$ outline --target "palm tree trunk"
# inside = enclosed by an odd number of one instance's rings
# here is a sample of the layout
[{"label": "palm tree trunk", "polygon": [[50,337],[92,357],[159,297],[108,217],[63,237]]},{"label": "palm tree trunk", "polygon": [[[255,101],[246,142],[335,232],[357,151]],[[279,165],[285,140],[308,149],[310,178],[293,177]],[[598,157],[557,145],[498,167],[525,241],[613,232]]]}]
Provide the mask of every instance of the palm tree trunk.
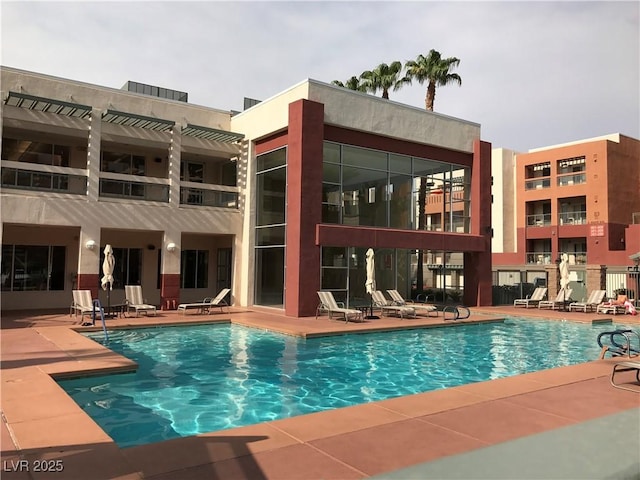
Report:
[{"label": "palm tree trunk", "polygon": [[436,86],[435,82],[431,81],[428,84],[426,100],[425,98],[426,109],[430,111],[433,111],[434,104],[436,91]]}]

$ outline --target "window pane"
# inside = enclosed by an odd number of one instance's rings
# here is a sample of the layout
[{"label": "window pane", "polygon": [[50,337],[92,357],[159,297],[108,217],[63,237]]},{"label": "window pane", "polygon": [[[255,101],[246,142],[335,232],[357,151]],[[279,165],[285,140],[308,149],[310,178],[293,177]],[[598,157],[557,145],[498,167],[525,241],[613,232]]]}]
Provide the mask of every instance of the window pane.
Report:
[{"label": "window pane", "polygon": [[286,149],[282,148],[266,154],[261,155],[257,157],[257,172],[259,172],[280,166],[286,165]]},{"label": "window pane", "polygon": [[197,250],[182,250],[181,261],[181,288],[196,288],[196,273],[198,264],[197,261]]},{"label": "window pane", "polygon": [[412,219],[411,216],[412,180],[412,176],[396,175],[391,178],[389,187],[390,207],[390,227],[404,229],[410,228]]},{"label": "window pane", "polygon": [[285,223],[286,167],[264,173],[257,176],[257,182],[258,186],[257,193],[257,202],[256,223],[258,226]]},{"label": "window pane", "polygon": [[323,165],[323,181],[333,183],[340,183],[340,165],[327,163],[325,162]]},{"label": "window pane", "polygon": [[387,170],[387,153],[361,148],[349,146],[343,146],[342,153],[342,164],[381,170]]},{"label": "window pane", "polygon": [[261,246],[272,246],[276,245],[280,246],[285,245],[285,226],[278,226],[272,227],[260,228],[256,229],[256,245]]},{"label": "window pane", "polygon": [[323,158],[324,162],[340,163],[340,145],[338,144],[328,142],[324,142],[323,147]]},{"label": "window pane", "polygon": [[65,269],[66,259],[65,261],[66,253],[66,248],[63,246],[53,246],[51,249],[51,269],[49,285],[49,290],[64,290]]},{"label": "window pane", "polygon": [[10,291],[12,283],[13,259],[13,253],[14,249],[13,245],[2,245],[2,252],[1,275],[1,279],[2,283],[1,287],[2,291]]},{"label": "window pane", "polygon": [[197,267],[196,284],[196,288],[208,288],[208,278],[209,258],[208,260],[209,252],[207,251],[197,251]]},{"label": "window pane", "polygon": [[278,247],[270,248],[256,249],[256,304],[278,307],[282,307],[284,300],[284,248]]},{"label": "window pane", "polygon": [[411,157],[407,156],[394,154],[389,154],[389,170],[392,172],[411,174],[412,170]]},{"label": "window pane", "polygon": [[344,178],[350,180],[348,185],[346,181],[343,190],[343,224],[350,225],[361,225],[387,227],[386,203],[387,177],[387,172],[374,171],[351,167],[343,167]]},{"label": "window pane", "polygon": [[344,247],[322,247],[322,266],[347,267],[347,249]]}]

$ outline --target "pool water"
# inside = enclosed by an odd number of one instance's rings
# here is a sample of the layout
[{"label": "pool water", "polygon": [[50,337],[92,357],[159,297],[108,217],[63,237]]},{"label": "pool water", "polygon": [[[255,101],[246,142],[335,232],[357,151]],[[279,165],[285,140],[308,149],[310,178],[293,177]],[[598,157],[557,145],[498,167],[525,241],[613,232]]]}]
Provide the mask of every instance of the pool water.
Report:
[{"label": "pool water", "polygon": [[[135,329],[110,332],[108,347],[138,363],[138,372],[58,381],[63,389],[122,447],[132,446],[247,425],[324,410],[337,408],[594,360],[600,355],[596,339],[599,332],[628,327],[621,325],[589,325],[561,322],[509,319],[502,323],[495,323],[303,339],[232,325],[213,325]],[[102,333],[87,335],[102,342]]]}]

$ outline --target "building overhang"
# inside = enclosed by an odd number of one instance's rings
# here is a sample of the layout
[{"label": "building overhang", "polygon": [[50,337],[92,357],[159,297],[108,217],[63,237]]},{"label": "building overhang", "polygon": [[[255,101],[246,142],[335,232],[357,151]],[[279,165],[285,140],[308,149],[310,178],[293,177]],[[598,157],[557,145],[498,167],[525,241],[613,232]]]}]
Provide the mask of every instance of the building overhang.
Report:
[{"label": "building overhang", "polygon": [[91,113],[93,107],[85,105],[21,93],[10,91],[5,101],[6,105],[37,111],[52,113],[70,117],[85,118]]},{"label": "building overhang", "polygon": [[146,129],[163,132],[170,130],[174,127],[175,123],[174,121],[167,120],[135,114],[122,112],[110,109],[103,113],[102,118],[103,122]]},{"label": "building overhang", "polygon": [[215,141],[225,143],[236,143],[244,139],[244,134],[237,133],[228,131],[215,129],[207,127],[188,124],[182,129],[182,135],[190,136],[196,138],[201,138],[207,140]]}]

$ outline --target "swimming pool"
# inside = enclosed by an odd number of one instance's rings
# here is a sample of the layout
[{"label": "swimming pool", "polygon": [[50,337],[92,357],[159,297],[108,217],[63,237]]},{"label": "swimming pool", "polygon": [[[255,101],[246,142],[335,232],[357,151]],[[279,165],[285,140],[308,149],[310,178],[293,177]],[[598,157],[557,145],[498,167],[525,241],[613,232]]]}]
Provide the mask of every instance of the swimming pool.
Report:
[{"label": "swimming pool", "polygon": [[[109,348],[138,362],[138,372],[58,381],[62,387],[121,447],[137,445],[247,425],[324,410],[331,409],[594,360],[600,355],[596,337],[601,331],[628,327],[621,325],[589,325],[561,322],[509,319],[504,322],[450,327],[348,335],[303,339],[232,325],[206,325],[136,329],[110,332]],[[103,334],[88,334],[99,342]]]}]

